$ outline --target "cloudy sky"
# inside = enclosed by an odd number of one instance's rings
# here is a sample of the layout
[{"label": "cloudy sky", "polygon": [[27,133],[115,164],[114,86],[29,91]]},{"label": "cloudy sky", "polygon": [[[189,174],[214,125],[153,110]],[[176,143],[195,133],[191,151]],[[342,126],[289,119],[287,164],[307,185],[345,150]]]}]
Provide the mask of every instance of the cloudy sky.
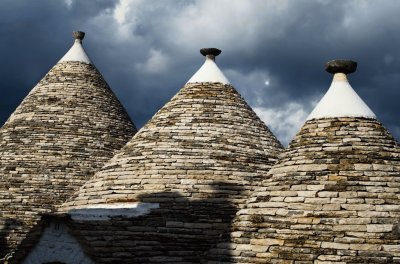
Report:
[{"label": "cloudy sky", "polygon": [[361,0],[347,1],[325,0],[148,0],[99,0],[95,1],[73,0],[2,0],[0,11],[0,77],[0,124],[4,122],[30,90],[67,51],[73,43],[71,32],[77,30],[86,31],[84,46],[91,59],[101,72],[121,101],[138,127],[143,126],[159,108],[167,102],[204,62],[199,52],[201,47],[217,47],[223,51],[217,59],[217,63],[231,82],[283,143],[287,144],[299,129],[312,109],[329,87],[332,77],[324,71],[324,62],[338,58],[353,59],[359,63],[357,72],[349,77],[353,87],[395,137],[400,140],[400,18],[400,1],[392,0],[373,1]]}]

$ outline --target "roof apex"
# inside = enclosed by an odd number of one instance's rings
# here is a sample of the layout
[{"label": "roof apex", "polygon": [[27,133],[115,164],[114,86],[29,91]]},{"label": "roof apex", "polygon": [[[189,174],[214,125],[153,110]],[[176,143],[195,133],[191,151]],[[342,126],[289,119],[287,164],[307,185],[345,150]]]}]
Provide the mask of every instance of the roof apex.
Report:
[{"label": "roof apex", "polygon": [[196,73],[191,77],[187,83],[214,83],[231,84],[227,78],[219,68],[215,62],[215,57],[221,53],[221,50],[214,48],[202,48],[200,51],[201,54],[207,58],[204,63]]},{"label": "roof apex", "polygon": [[81,31],[74,31],[73,34],[74,39],[75,39],[74,43],[67,53],[61,58],[59,62],[72,61],[76,61],[83,62],[89,64],[93,64],[86,53],[82,45],[82,41],[85,35],[85,33]]},{"label": "roof apex", "polygon": [[351,60],[335,59],[337,60],[332,60],[326,63],[325,66],[325,70],[330,73],[334,74],[336,73],[340,73],[349,74],[355,72],[357,68],[357,62]]},{"label": "roof apex", "polygon": [[354,90],[348,81],[346,74],[354,72],[357,66],[356,62],[348,60],[334,60],[326,63],[326,71],[334,74],[333,80],[330,87],[326,93],[308,117],[307,120],[323,118],[340,117],[357,117],[376,118],[376,116],[373,112]]}]

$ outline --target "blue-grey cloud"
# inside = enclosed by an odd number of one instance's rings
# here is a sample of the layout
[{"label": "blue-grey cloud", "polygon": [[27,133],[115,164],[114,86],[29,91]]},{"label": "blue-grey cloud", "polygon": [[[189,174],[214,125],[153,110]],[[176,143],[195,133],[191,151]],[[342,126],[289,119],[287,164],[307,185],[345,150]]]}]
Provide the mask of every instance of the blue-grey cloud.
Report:
[{"label": "blue-grey cloud", "polygon": [[380,1],[365,0],[343,1],[326,0],[304,1],[272,0],[234,1],[230,0],[154,1],[132,0],[106,1],[47,0],[33,1],[24,0],[16,1],[2,1],[0,12],[0,31],[3,37],[0,47],[2,63],[0,67],[2,96],[0,100],[0,121],[4,122],[26,94],[72,45],[71,31],[76,29],[86,31],[84,45],[89,55],[127,109],[135,123],[140,127],[167,101],[171,98],[200,66],[203,59],[198,52],[200,47],[215,46],[224,51],[216,60],[236,88],[267,122],[281,140],[287,143],[304,121],[308,113],[330,85],[331,76],[322,69],[326,61],[337,58],[350,58],[359,62],[359,70],[350,76],[351,84],[395,137],[400,138],[399,112],[400,80],[400,22],[397,18],[400,3],[394,0]]}]

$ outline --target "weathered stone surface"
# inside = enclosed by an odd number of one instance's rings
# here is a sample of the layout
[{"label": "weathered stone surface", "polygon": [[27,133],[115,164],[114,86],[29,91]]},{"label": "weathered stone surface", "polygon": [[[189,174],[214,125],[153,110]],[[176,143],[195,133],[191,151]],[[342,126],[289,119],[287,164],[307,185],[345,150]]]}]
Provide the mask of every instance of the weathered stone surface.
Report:
[{"label": "weathered stone surface", "polygon": [[[74,232],[96,263],[109,263],[111,251],[114,263],[154,263],[158,262],[189,263],[198,263],[204,259],[204,254],[222,237],[229,236],[231,221],[237,210],[243,207],[246,200],[265,177],[281,150],[281,145],[269,130],[232,86],[219,83],[188,83],[141,129],[127,145],[123,148],[91,179],[82,186],[73,199],[64,205],[63,210],[84,208],[98,204],[109,204],[133,201],[140,202],[155,202],[160,204],[160,209],[152,209],[149,214],[135,218],[115,218],[109,221],[76,221],[72,223]],[[269,243],[256,245],[255,254],[268,248]],[[103,240],[104,232],[112,232],[116,235],[110,240]],[[269,201],[279,207],[283,205],[278,201]],[[229,254],[230,250],[215,250]],[[240,242],[234,247],[241,248]]]},{"label": "weathered stone surface", "polygon": [[2,255],[15,249],[22,241],[29,246],[28,232],[35,224],[42,213],[52,211],[55,207],[68,199],[94,172],[132,137],[136,130],[128,115],[99,72],[93,65],[81,62],[68,61],[57,63],[33,89],[11,116],[0,130],[0,224],[4,226],[0,231],[0,249]]},{"label": "weathered stone surface", "polygon": [[[222,252],[209,254],[210,262],[221,260],[233,263],[260,263],[268,259],[268,263],[296,263],[303,260],[315,263],[392,263],[400,254],[399,246],[400,240],[399,223],[400,189],[390,187],[400,176],[400,149],[398,144],[382,125],[376,119],[362,118],[327,118],[308,120],[282,155],[279,162],[271,168],[267,178],[247,202],[246,208],[239,211],[232,224],[235,237],[232,242],[245,238],[241,248],[236,248],[229,255]],[[270,240],[283,242],[278,245],[270,246],[261,253],[259,247],[253,251],[253,245]],[[275,197],[284,198],[279,203],[271,202]],[[261,221],[247,221],[255,216]],[[258,197],[268,197],[267,203]],[[273,253],[277,255],[272,258],[266,257]],[[298,192],[294,196],[292,190]],[[278,215],[277,210],[283,212]]]}]

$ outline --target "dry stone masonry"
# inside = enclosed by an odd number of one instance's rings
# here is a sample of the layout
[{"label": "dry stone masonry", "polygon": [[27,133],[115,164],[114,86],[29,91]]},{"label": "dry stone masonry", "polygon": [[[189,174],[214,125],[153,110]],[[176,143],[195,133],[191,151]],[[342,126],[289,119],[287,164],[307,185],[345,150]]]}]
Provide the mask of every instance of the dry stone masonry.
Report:
[{"label": "dry stone masonry", "polygon": [[[268,178],[249,200],[245,209],[239,211],[233,222],[233,231],[228,241],[221,243],[209,252],[209,263],[381,263],[400,263],[400,149],[398,144],[386,129],[375,118],[357,117],[358,113],[353,116],[321,117],[308,120],[283,154],[277,164],[272,167],[268,174]],[[336,74],[345,75],[339,69]],[[338,81],[337,75],[332,86]],[[329,102],[336,98],[329,98]],[[340,82],[347,81],[341,78]]]},{"label": "dry stone masonry", "polygon": [[205,62],[176,95],[135,135],[136,129],[122,106],[87,55],[82,46],[83,32],[74,32],[75,42],[71,48],[28,95],[0,130],[0,263],[48,264],[53,263],[83,264],[142,263],[277,263],[287,264],[370,263],[400,263],[400,148],[398,144],[348,82],[346,75],[355,71],[357,65],[354,61],[337,60],[326,63],[326,71],[335,74],[330,88],[309,116],[305,124],[284,152],[280,143],[234,88],[214,61],[221,51],[214,48],[201,49],[201,54],[206,57]]},{"label": "dry stone masonry", "polygon": [[[29,232],[36,233],[32,228],[40,218],[40,214],[51,211],[63,202],[114,154],[114,151],[119,149],[132,137],[136,130],[128,115],[102,76],[93,64],[77,60],[79,56],[71,60],[65,59],[56,64],[33,89],[11,116],[0,130],[0,239],[1,259],[5,254],[16,250],[18,246],[22,247],[29,246],[31,242],[29,238],[34,235]],[[83,38],[82,34],[77,35]]]},{"label": "dry stone masonry", "polygon": [[[212,76],[223,76],[213,60],[207,62],[201,70],[206,82],[188,82],[133,138],[129,143],[83,186],[72,200],[64,205],[64,210],[71,213],[75,233],[96,263],[199,263],[204,257],[205,252],[223,235],[228,235],[232,217],[258,185],[276,160],[281,148],[280,143],[231,85],[215,81]],[[126,210],[128,216],[112,214],[116,204],[154,204],[153,209],[136,217],[129,217],[135,207]],[[97,214],[102,207],[105,211],[108,207],[111,216],[106,220],[100,220]],[[82,219],[83,214],[89,218]]]}]

